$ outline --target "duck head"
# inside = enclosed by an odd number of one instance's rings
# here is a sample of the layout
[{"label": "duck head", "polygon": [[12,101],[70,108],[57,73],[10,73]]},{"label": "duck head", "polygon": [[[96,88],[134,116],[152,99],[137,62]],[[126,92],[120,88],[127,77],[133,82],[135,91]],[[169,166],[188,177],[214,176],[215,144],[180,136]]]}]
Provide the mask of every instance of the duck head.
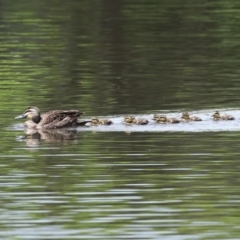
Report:
[{"label": "duck head", "polygon": [[39,123],[41,119],[40,112],[40,110],[36,107],[30,107],[26,109],[24,113],[14,118],[17,119],[28,118],[34,122],[35,123]]}]

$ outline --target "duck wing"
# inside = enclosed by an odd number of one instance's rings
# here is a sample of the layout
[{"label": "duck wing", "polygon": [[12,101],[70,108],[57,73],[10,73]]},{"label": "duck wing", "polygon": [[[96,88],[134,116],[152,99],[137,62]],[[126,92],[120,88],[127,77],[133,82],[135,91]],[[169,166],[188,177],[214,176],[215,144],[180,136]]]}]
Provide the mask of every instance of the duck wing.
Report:
[{"label": "duck wing", "polygon": [[69,127],[75,125],[77,122],[77,118],[81,116],[84,113],[77,111],[79,110],[53,110],[51,111],[50,111],[41,115],[41,120],[39,124],[42,127],[40,128],[52,129],[56,128]]}]

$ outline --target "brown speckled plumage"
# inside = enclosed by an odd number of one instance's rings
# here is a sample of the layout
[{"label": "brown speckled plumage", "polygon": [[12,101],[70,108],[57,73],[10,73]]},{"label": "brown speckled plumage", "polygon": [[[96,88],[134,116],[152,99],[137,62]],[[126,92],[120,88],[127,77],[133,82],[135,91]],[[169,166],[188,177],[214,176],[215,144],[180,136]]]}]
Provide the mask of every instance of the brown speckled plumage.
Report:
[{"label": "brown speckled plumage", "polygon": [[79,110],[54,110],[41,114],[39,109],[36,107],[28,107],[23,114],[14,119],[27,118],[31,119],[27,121],[23,124],[26,128],[47,129],[52,129],[68,127],[75,127],[81,125],[81,122],[78,121],[78,117],[79,117],[84,113],[77,111]]}]

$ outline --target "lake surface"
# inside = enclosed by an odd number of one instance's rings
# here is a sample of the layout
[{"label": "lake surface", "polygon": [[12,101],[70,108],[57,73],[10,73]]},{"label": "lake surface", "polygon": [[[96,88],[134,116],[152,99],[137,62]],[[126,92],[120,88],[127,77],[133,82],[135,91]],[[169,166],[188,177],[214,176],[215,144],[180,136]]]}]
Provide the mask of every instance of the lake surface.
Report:
[{"label": "lake surface", "polygon": [[[174,1],[123,1],[117,0],[33,1],[1,1],[0,36],[0,108],[1,112],[0,153],[0,235],[1,239],[20,240],[31,239],[148,239],[181,240],[204,239],[240,239],[239,209],[240,191],[240,152],[240,112],[239,108],[240,76],[239,64],[240,48],[239,2],[235,1]],[[114,125],[108,126],[30,132],[23,128],[23,121],[17,121],[13,119],[30,106],[37,106],[43,112],[55,109],[78,109],[85,112],[84,118],[105,117],[112,119]],[[178,117],[185,111],[203,118],[202,122],[156,125],[151,119],[155,113]],[[149,118],[150,122],[147,126],[125,126],[122,119],[127,115]],[[236,120],[213,122],[211,116],[215,110],[233,115]]]}]

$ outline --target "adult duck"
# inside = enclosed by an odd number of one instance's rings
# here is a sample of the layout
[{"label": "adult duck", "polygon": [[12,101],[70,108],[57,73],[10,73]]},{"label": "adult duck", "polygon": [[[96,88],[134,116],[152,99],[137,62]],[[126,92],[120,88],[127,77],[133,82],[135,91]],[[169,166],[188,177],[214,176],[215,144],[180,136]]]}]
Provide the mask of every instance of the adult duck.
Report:
[{"label": "adult duck", "polygon": [[41,114],[39,109],[37,107],[33,106],[27,108],[24,113],[14,118],[17,119],[27,118],[31,120],[29,120],[24,123],[24,127],[28,128],[45,129],[52,129],[68,127],[84,126],[88,121],[80,122],[77,118],[84,114],[82,113],[84,112],[80,112],[77,110],[54,110]]}]

